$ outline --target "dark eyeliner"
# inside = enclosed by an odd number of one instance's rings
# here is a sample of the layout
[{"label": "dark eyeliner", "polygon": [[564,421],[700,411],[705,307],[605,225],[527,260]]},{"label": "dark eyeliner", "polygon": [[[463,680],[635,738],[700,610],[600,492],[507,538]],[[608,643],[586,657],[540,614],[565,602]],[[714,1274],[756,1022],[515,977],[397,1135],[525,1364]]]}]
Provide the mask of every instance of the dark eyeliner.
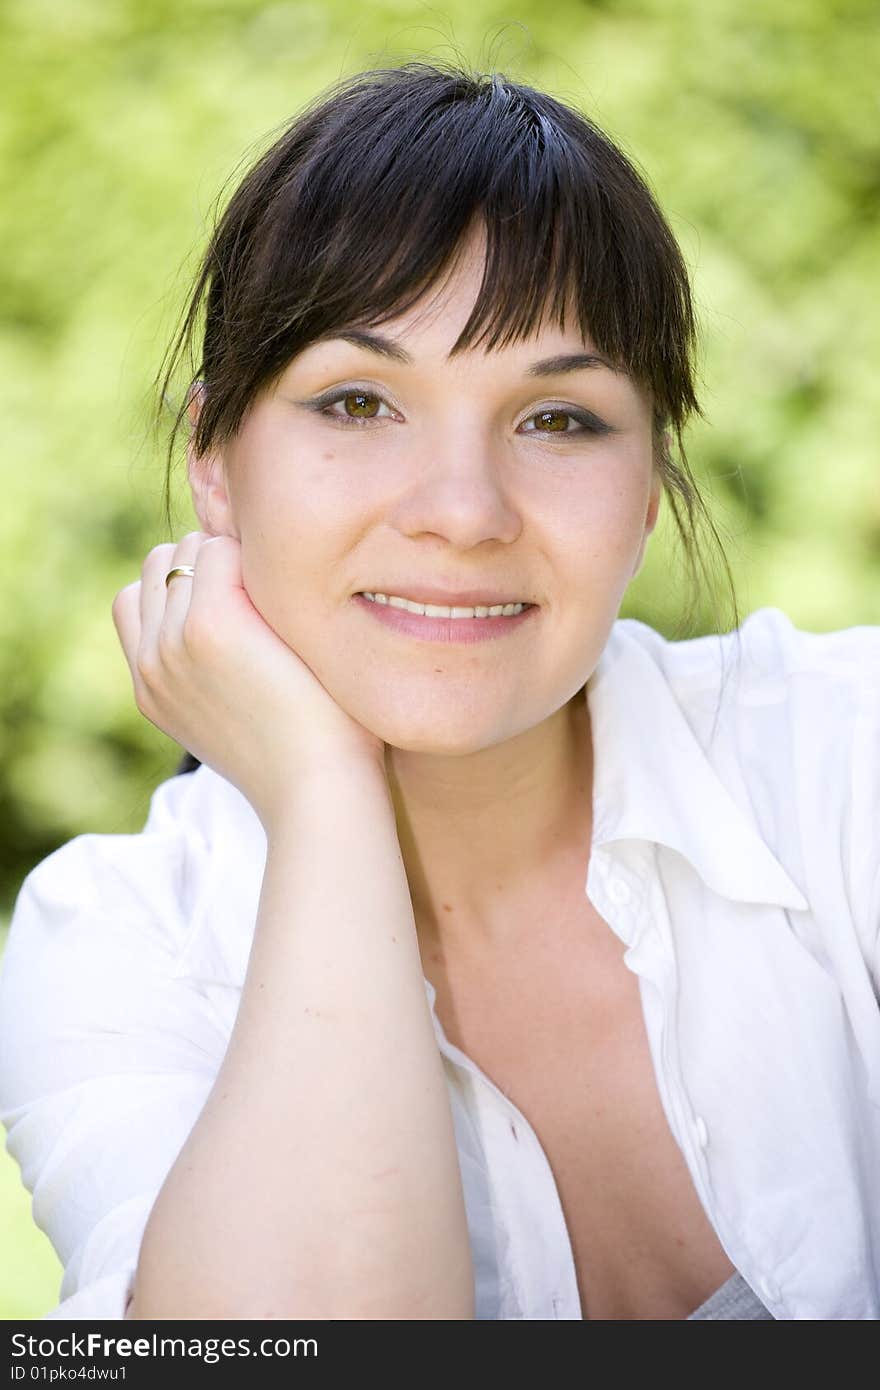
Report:
[{"label": "dark eyeliner", "polygon": [[[335,416],[329,413],[328,407],[341,401],[351,395],[362,394],[373,398],[383,404],[390,405],[376,390],[356,384],[341,389],[335,388],[302,402],[303,406],[343,425],[370,424],[370,417],[353,417]],[[551,405],[541,407],[526,418],[530,421],[545,413],[558,413],[568,416],[582,426],[584,433],[597,437],[616,433],[616,429],[602,420],[591,412],[572,406]],[[529,430],[524,433],[542,437],[579,438],[578,432],[540,430]]]},{"label": "dark eyeliner", "polygon": [[[615,427],[608,424],[592,413],[577,407],[559,406],[554,405],[541,408],[528,417],[529,421],[545,413],[559,413],[568,416],[583,426],[587,432],[596,436],[616,433]],[[569,432],[541,431],[526,431],[530,434],[558,434],[564,439]],[[571,438],[578,437],[572,433]]]},{"label": "dark eyeliner", "polygon": [[344,399],[348,396],[360,394],[371,397],[385,404],[389,404],[376,390],[358,385],[353,385],[341,389],[332,389],[316,397],[301,402],[305,407],[319,413],[327,407]]}]

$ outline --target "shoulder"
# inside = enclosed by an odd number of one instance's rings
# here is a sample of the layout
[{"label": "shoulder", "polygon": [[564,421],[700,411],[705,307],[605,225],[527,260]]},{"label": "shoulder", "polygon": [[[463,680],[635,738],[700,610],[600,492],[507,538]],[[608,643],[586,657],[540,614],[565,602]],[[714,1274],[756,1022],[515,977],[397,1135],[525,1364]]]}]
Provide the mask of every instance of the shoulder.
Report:
[{"label": "shoulder", "polygon": [[[146,999],[150,989],[186,973],[191,954],[220,953],[219,978],[227,978],[233,967],[224,964],[235,921],[236,893],[253,895],[252,865],[259,863],[262,828],[254,812],[239,791],[206,766],[171,778],[154,789],[143,830],[130,834],[83,834],[70,840],[35,866],[24,880],[16,899],[0,966],[0,1017],[5,1013],[6,1027],[24,1027],[15,1000],[39,998],[44,1006],[67,995],[64,1012],[91,1007],[102,991]],[[247,890],[237,881],[247,877]]]},{"label": "shoulder", "polygon": [[84,914],[114,918],[122,929],[148,928],[152,935],[160,934],[171,949],[186,925],[211,860],[240,828],[253,833],[254,812],[236,789],[206,766],[193,773],[177,775],[161,783],[152,794],[143,830],[135,833],[86,833],[76,836],[39,862],[24,879],[17,899],[11,932],[22,913],[37,914],[44,927],[60,928],[68,921]]},{"label": "shoulder", "polygon": [[880,803],[880,627],[863,624],[820,634],[800,629],[778,608],[763,608],[748,616],[737,630],[680,641],[670,640],[645,624],[631,618],[615,625],[615,643],[645,674],[645,689],[657,698],[654,705],[646,692],[643,709],[647,718],[653,709],[675,709],[686,721],[706,757],[719,769],[751,771],[759,783],[777,778],[787,790],[805,793],[823,777],[822,796],[832,798],[836,789],[846,808],[878,814]]},{"label": "shoulder", "polygon": [[[205,904],[217,881],[215,866],[253,812],[237,791],[208,768],[163,781],[154,791],[144,828],[137,834],[85,834],[72,839],[39,863],[26,877],[15,902],[0,966],[0,1122],[14,1121],[20,1109],[98,1076],[134,1079],[138,1075],[210,1072],[223,1049],[229,1022],[185,967],[186,952],[206,916]],[[221,881],[218,890],[224,900],[230,899]]]},{"label": "shoulder", "polygon": [[776,691],[783,694],[779,682],[798,675],[851,684],[865,690],[875,689],[880,676],[880,625],[859,625],[818,634],[796,627],[788,615],[776,607],[765,607],[750,614],[739,627],[723,634],[710,634],[683,640],[668,639],[647,624],[635,619],[620,619],[615,625],[615,640],[624,646],[638,646],[673,685],[684,692],[698,688],[709,689],[732,683],[735,696],[746,699]]},{"label": "shoulder", "polygon": [[637,662],[654,697],[645,696],[642,709],[647,720],[655,709],[683,718],[708,766],[805,894],[825,932],[840,941],[847,922],[880,992],[880,713],[880,626],[859,625],[820,634],[800,629],[778,608],[759,609],[731,632],[672,642],[643,623],[629,619],[616,624],[615,639],[622,654]]},{"label": "shoulder", "polygon": [[[880,734],[880,626],[860,625],[819,634],[798,628],[783,611],[770,607],[754,611],[735,630],[683,640],[671,640],[634,618],[615,623],[614,644],[622,660],[642,670],[645,685],[659,700],[658,709],[675,707],[687,721],[708,757],[714,758],[713,746],[734,739],[744,748],[757,745],[770,762],[785,767],[792,740],[798,743],[807,766],[820,764],[823,747],[833,752],[839,763],[847,745],[854,756],[856,747]],[[646,692],[644,710],[650,717],[651,701]]]}]

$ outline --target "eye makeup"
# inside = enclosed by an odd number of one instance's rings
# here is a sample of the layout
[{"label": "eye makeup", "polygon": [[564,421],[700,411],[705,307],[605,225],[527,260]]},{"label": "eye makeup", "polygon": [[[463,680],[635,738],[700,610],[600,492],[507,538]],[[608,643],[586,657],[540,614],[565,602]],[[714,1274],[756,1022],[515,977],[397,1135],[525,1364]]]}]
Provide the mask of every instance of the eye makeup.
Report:
[{"label": "eye makeup", "polygon": [[[615,428],[591,412],[577,406],[561,403],[545,403],[529,415],[523,423],[546,417],[565,417],[576,422],[581,427],[577,430],[566,429],[538,428],[524,432],[547,438],[569,438],[605,436],[616,432]],[[353,397],[360,397],[387,405],[387,401],[377,392],[358,383],[336,388],[300,403],[306,408],[331,420],[344,428],[364,428],[385,417],[369,416],[347,416],[334,412],[331,407]]]}]

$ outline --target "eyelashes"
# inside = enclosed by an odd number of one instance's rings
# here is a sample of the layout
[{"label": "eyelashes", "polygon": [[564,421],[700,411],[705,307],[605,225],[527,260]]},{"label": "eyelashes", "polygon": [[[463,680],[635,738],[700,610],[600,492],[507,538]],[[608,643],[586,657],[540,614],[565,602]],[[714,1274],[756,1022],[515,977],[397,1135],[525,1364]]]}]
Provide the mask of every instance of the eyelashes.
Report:
[{"label": "eyelashes", "polygon": [[613,428],[591,413],[577,407],[551,405],[543,407],[528,418],[529,422],[546,417],[563,417],[575,420],[581,427],[579,431],[552,429],[529,430],[530,433],[561,437],[571,436],[578,437],[582,434],[597,436],[607,435],[613,432]]},{"label": "eyelashes", "polygon": [[[613,427],[590,412],[576,406],[557,404],[547,404],[531,414],[524,423],[542,419],[549,420],[560,417],[573,420],[581,427],[577,430],[547,427],[527,430],[526,434],[532,434],[545,438],[573,438],[608,435],[615,432]],[[374,422],[387,417],[375,416],[351,416],[337,413],[331,407],[354,397],[366,402],[377,402],[381,405],[388,404],[377,393],[358,386],[354,386],[323,394],[306,403],[307,407],[344,428],[370,428]]]}]

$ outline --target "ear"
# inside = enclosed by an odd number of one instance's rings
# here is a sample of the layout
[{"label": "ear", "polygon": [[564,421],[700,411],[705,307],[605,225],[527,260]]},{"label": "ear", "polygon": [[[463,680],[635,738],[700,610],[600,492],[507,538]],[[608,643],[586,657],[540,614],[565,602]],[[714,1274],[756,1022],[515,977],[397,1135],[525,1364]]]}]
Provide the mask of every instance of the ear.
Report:
[{"label": "ear", "polygon": [[196,454],[194,446],[194,432],[205,398],[204,382],[196,381],[191,386],[188,399],[188,413],[191,426],[190,437],[186,451],[188,476],[194,508],[201,530],[211,535],[228,535],[240,540],[227,485],[225,458],[222,450],[212,450],[205,454]]},{"label": "ear", "polygon": [[659,467],[654,467],[644,528],[637,556],[632,571],[633,578],[638,574],[643,562],[647,542],[657,523],[662,495],[662,477]]}]

